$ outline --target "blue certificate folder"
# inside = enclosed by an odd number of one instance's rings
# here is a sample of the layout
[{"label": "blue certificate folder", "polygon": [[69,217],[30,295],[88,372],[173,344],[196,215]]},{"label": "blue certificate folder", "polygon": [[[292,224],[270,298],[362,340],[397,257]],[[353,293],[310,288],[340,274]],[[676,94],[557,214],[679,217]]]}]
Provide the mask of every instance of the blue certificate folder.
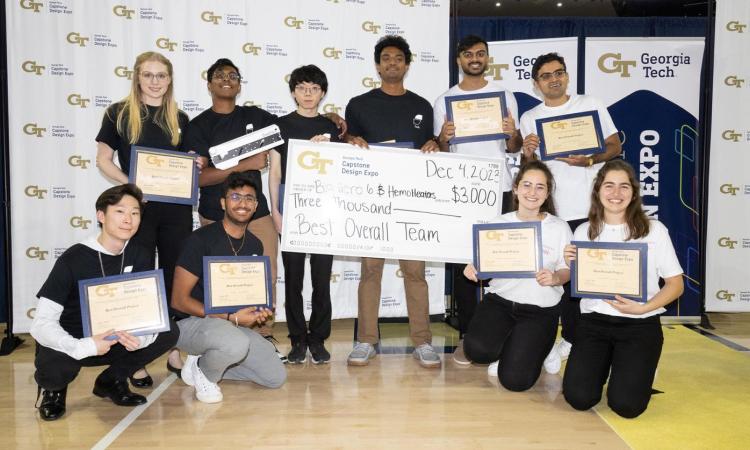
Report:
[{"label": "blue certificate folder", "polygon": [[[597,110],[589,111],[558,116],[536,119],[536,129],[540,142],[539,147],[540,155],[542,160],[552,160],[558,157],[563,157],[582,154],[587,155],[601,153],[605,153],[604,139],[602,133],[600,118]],[[550,122],[554,122],[588,116],[592,116],[597,137],[598,145],[590,148],[577,149],[570,151],[556,153],[552,155],[547,152],[543,128],[543,124]]]},{"label": "blue certificate folder", "polygon": [[[206,314],[227,313],[233,313],[243,308],[252,306],[262,308],[273,309],[270,259],[268,256],[203,256],[203,263],[204,295],[204,310]],[[243,263],[249,262],[262,264],[264,272],[264,302],[250,304],[239,301],[235,304],[229,305],[214,305],[212,299],[213,296],[210,266],[214,264],[225,264],[229,271],[232,264]]]},{"label": "blue certificate folder", "polygon": [[[88,293],[90,288],[103,290],[99,295],[106,295],[109,291],[109,296],[114,298],[115,294],[112,284],[123,285],[130,281],[139,280],[144,280],[155,285],[157,296],[153,301],[158,303],[158,317],[152,317],[154,325],[146,326],[124,323],[120,326],[111,326],[117,331],[126,331],[135,336],[151,334],[170,330],[169,317],[163,271],[159,269],[150,271],[139,272],[82,280],[78,282],[83,331],[84,338],[92,336],[92,322],[90,300]],[[115,310],[119,306],[115,300],[111,306]]]},{"label": "blue certificate folder", "polygon": [[[459,102],[471,100],[493,98],[499,98],[501,107],[501,115],[503,119],[508,116],[506,97],[504,92],[488,92],[484,93],[471,94],[451,96],[446,96],[445,98],[447,121],[454,121],[454,106],[458,106]],[[450,144],[457,144],[470,142],[487,141],[502,139],[507,139],[511,136],[505,133],[495,133],[493,134],[475,135],[471,136],[455,137],[450,140]]]},{"label": "blue certificate folder", "polygon": [[[626,243],[604,242],[574,241],[570,243],[576,246],[576,258],[571,265],[571,297],[602,299],[614,299],[617,294],[635,301],[647,303],[647,265],[648,245],[645,243]],[[640,278],[637,281],[638,293],[630,293],[616,292],[617,289],[602,288],[598,289],[593,289],[581,286],[585,281],[581,279],[578,267],[578,262],[582,252],[586,252],[586,257],[601,259],[599,250],[628,250],[638,252],[637,260],[638,268],[637,272]]]},{"label": "blue certificate folder", "polygon": [[[478,273],[477,276],[479,279],[500,278],[533,278],[542,267],[542,235],[541,222],[535,221],[533,222],[523,222],[480,224],[475,224],[472,226],[473,256],[473,263]],[[486,231],[494,231],[498,232],[522,229],[530,228],[535,230],[534,246],[535,260],[535,267],[530,270],[527,268],[518,268],[518,270],[504,271],[492,271],[481,267],[481,249],[479,243],[479,234]]]},{"label": "blue certificate folder", "polygon": [[[147,153],[156,158],[163,157],[176,158],[181,158],[195,160],[196,155],[175,151],[144,147],[133,145],[131,148],[131,154],[129,175],[128,179],[130,183],[138,185],[137,181],[138,167],[137,163],[139,154],[143,153]],[[179,197],[164,195],[157,193],[144,191],[144,200],[178,204],[193,205],[197,205],[199,188],[198,181],[199,172],[197,167],[193,161],[191,178],[189,181],[191,184],[190,197]],[[143,191],[143,186],[139,186]]]}]

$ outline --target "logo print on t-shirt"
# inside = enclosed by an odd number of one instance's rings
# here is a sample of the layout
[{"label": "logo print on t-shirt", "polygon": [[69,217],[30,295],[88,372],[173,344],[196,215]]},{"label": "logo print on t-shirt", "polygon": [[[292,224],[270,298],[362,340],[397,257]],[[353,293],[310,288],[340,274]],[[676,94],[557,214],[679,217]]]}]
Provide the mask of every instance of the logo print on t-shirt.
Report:
[{"label": "logo print on t-shirt", "polygon": [[423,120],[423,116],[421,114],[417,114],[413,119],[413,124],[415,128],[419,129],[422,121]]}]

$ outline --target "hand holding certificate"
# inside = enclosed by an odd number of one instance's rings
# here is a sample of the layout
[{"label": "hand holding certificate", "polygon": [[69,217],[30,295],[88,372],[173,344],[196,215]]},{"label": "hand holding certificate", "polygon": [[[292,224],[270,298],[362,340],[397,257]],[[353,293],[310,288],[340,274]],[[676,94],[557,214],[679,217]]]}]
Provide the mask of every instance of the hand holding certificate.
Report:
[{"label": "hand holding certificate", "polygon": [[455,124],[455,136],[450,140],[451,144],[502,139],[510,137],[503,131],[503,120],[508,114],[504,92],[493,92],[476,94],[452,96],[445,96],[447,119]]},{"label": "hand holding certificate", "polygon": [[533,278],[542,267],[541,222],[521,222],[517,223],[473,224],[474,260],[478,279],[497,278]]},{"label": "hand holding certificate", "polygon": [[623,243],[575,241],[571,243],[576,246],[575,259],[571,269],[572,297],[578,297],[604,299],[614,299],[618,295],[640,302],[647,302],[646,281],[646,265],[648,248],[646,243]]},{"label": "hand holding certificate", "polygon": [[540,140],[540,152],[542,161],[573,155],[604,153],[605,149],[598,112],[593,111],[577,113],[540,119],[536,120],[537,134]]},{"label": "hand holding certificate", "polygon": [[143,192],[145,200],[181,204],[196,205],[198,197],[198,170],[195,163],[196,157],[190,154],[180,152],[133,146],[131,150],[131,163],[129,175],[129,182],[137,185]]},{"label": "hand holding certificate", "polygon": [[272,309],[270,259],[266,256],[212,257],[205,256],[203,260],[204,270],[204,309],[206,314],[223,313],[232,313],[248,307]]}]

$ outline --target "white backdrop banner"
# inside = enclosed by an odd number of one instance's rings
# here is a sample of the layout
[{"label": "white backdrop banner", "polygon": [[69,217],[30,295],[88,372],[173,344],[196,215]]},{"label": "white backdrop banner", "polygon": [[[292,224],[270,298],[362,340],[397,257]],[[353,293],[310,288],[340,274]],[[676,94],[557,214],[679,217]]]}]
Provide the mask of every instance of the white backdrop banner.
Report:
[{"label": "white backdrop banner", "polygon": [[[218,57],[230,58],[241,68],[243,88],[239,103],[258,105],[279,116],[295,109],[285,78],[297,66],[313,63],[323,68],[329,79],[329,91],[320,109],[342,115],[348,99],[380,85],[373,59],[374,43],[385,34],[401,35],[409,41],[414,57],[405,86],[432,102],[448,85],[449,0],[304,0],[272,1],[193,0],[177,2],[137,0],[104,1],[66,0],[13,0],[6,2],[10,122],[10,156],[13,245],[14,332],[27,332],[34,312],[36,294],[58,256],[72,244],[96,232],[94,202],[99,193],[110,185],[95,168],[95,139],[106,107],[126,96],[132,81],[132,65],[137,55],[145,51],[160,51],[173,62],[175,94],[181,109],[193,117],[212,104],[206,88],[205,71]],[[356,285],[359,274],[358,262],[335,261],[332,283],[350,280],[355,289],[332,289],[335,318],[356,316]],[[385,315],[407,315],[395,268],[393,281],[384,277],[383,302]],[[443,305],[443,270],[435,269],[429,274],[430,292]],[[283,285],[279,286],[278,318],[283,319]],[[425,23],[430,23],[430,33],[423,33]]]},{"label": "white backdrop banner", "polygon": [[705,294],[707,311],[729,312],[750,312],[750,281],[747,262],[750,257],[750,178],[748,170],[750,166],[750,127],[747,120],[750,115],[750,59],[747,52],[750,41],[750,2],[742,0],[719,0],[717,4],[715,26],[713,95],[710,163],[709,168],[708,215],[705,271],[706,281]]}]

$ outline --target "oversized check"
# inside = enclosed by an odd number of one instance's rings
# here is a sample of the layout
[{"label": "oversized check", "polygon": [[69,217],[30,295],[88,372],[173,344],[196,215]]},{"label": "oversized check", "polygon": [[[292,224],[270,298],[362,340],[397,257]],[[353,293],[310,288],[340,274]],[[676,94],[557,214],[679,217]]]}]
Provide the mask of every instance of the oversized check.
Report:
[{"label": "oversized check", "polygon": [[375,144],[368,150],[346,144],[289,140],[282,230],[282,251],[447,262],[468,263],[472,261],[472,224],[485,222],[499,215],[502,207],[503,160],[445,153],[423,153],[417,150],[380,147]]}]

